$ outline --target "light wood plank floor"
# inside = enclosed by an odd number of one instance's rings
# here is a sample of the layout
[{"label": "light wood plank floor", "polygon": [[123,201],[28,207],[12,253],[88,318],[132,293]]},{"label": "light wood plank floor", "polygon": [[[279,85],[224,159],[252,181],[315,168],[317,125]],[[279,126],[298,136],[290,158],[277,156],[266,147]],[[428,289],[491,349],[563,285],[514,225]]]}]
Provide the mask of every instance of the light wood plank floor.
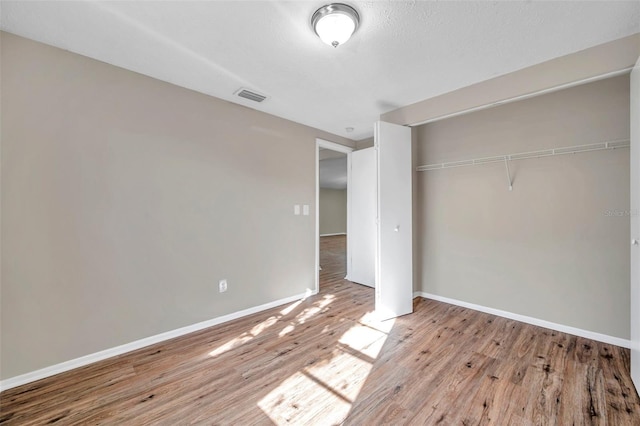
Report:
[{"label": "light wood plank floor", "polygon": [[0,423],[4,425],[43,424],[223,424],[227,425],[282,424],[327,425],[430,424],[455,425],[486,424],[505,425],[640,425],[640,402],[629,376],[629,350],[425,299],[415,299],[415,313],[395,320],[379,323],[369,317],[373,307],[373,290],[344,280],[345,237],[322,238],[321,293],[302,302],[287,305],[7,391],[0,395]]}]

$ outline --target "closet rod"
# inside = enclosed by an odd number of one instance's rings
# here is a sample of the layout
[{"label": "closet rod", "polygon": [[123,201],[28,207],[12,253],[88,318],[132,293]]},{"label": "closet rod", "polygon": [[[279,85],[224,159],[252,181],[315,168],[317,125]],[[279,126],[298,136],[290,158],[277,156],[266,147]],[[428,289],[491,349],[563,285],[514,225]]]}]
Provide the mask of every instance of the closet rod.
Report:
[{"label": "closet rod", "polygon": [[623,140],[616,140],[592,144],[562,147],[528,152],[488,157],[467,160],[448,162],[419,166],[415,169],[418,171],[427,171],[447,168],[469,166],[498,162],[503,162],[560,155],[573,154],[582,152],[586,152],[606,150],[621,148],[627,148],[631,145],[628,138]]}]

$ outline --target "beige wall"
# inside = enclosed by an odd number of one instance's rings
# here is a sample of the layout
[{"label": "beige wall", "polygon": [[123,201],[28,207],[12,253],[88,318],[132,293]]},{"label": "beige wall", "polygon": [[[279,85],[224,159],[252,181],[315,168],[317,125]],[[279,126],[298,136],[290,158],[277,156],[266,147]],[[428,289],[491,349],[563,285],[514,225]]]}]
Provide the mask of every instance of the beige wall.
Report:
[{"label": "beige wall", "polygon": [[356,148],[357,150],[369,148],[374,146],[375,140],[374,142],[374,137],[370,137],[370,138],[363,139],[358,141],[356,141]]},{"label": "beige wall", "polygon": [[[417,173],[416,219],[418,269],[415,274],[417,290],[626,339],[629,335],[629,217],[615,215],[629,209],[629,148],[511,162],[513,191],[509,192],[504,164],[498,163]],[[598,142],[629,137],[629,76],[627,75],[417,127],[416,164],[420,165]]]},{"label": "beige wall", "polygon": [[[300,293],[314,287],[315,261],[315,217],[293,215],[293,205],[307,203],[315,213],[315,137],[355,146],[351,141],[64,51],[4,33],[1,41],[2,131],[2,295],[1,299],[2,379],[8,378],[132,341]],[[218,280],[228,278],[229,291],[219,295]]]},{"label": "beige wall", "polygon": [[347,233],[347,190],[327,189],[324,188],[319,190],[319,231],[320,235]]}]

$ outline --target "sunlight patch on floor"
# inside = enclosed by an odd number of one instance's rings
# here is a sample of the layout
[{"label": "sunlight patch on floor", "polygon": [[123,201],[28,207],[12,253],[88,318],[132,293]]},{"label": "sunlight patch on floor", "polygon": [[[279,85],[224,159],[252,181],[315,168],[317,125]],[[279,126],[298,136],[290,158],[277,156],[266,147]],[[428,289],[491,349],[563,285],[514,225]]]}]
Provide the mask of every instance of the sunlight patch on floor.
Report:
[{"label": "sunlight patch on floor", "polygon": [[[351,406],[351,401],[346,401],[331,391],[325,386],[320,385],[310,377],[301,372],[297,372],[285,380],[281,385],[258,402],[258,405],[262,410],[276,425],[299,424],[340,424],[348,412]],[[324,412],[321,419],[317,418],[318,412],[317,407],[332,406],[329,416]]]},{"label": "sunlight patch on floor", "polygon": [[243,333],[243,334],[231,340],[210,352],[209,351],[209,356],[218,356],[226,352],[242,345],[252,340],[254,336],[247,333]]},{"label": "sunlight patch on floor", "polygon": [[276,425],[299,424],[331,425],[343,422],[366,381],[375,361],[379,354],[395,321],[391,320],[380,322],[375,321],[371,315],[367,314],[342,335],[328,356],[304,368],[290,376],[258,402],[259,407]]},{"label": "sunlight patch on floor", "polygon": [[386,333],[390,332],[393,327],[395,323],[395,319],[386,320],[384,321],[380,321],[375,311],[372,311],[367,313],[360,319],[359,323],[375,329],[382,331]]},{"label": "sunlight patch on floor", "polygon": [[311,307],[304,309],[301,313],[296,316],[296,320],[299,324],[303,324],[307,320],[323,310],[327,306],[335,299],[334,295],[328,294],[330,295],[325,295],[322,299],[314,303]]},{"label": "sunlight patch on floor", "polygon": [[280,314],[283,315],[287,315],[290,313],[301,304],[304,300],[305,299],[303,299],[291,304],[280,311]]},{"label": "sunlight patch on floor", "polygon": [[[212,357],[218,356],[245,344],[249,342],[266,330],[283,320],[288,315],[293,314],[304,300],[304,299],[293,303],[283,309],[276,315],[270,317],[256,325],[249,331],[243,333],[208,353]],[[309,307],[306,308],[296,315],[294,319],[279,332],[279,338],[293,331],[296,325],[303,323],[325,309],[336,299],[334,295],[328,294],[321,299],[315,302]]]},{"label": "sunlight patch on floor", "polygon": [[290,324],[285,327],[278,333],[278,337],[282,337],[291,332],[295,330],[295,326],[291,324]]},{"label": "sunlight patch on floor", "polygon": [[386,341],[387,333],[375,329],[361,324],[357,324],[352,327],[340,338],[339,343],[360,353],[370,358],[375,359],[378,355],[385,341]]}]

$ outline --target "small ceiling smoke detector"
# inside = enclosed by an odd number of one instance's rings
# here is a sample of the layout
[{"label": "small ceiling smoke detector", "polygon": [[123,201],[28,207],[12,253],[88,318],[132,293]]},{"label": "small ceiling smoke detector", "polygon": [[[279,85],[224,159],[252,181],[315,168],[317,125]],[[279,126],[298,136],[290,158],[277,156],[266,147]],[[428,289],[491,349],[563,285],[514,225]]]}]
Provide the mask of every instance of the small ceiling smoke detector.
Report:
[{"label": "small ceiling smoke detector", "polygon": [[352,127],[346,127],[345,129],[347,133],[350,133],[354,131],[354,128]]},{"label": "small ceiling smoke detector", "polygon": [[267,100],[267,96],[258,93],[244,88],[240,88],[242,89],[237,90],[234,94],[240,97],[257,102],[263,102],[266,98]]},{"label": "small ceiling smoke detector", "polygon": [[356,30],[359,24],[359,16],[356,10],[350,6],[340,3],[333,3],[322,7],[313,14],[311,21],[312,27],[320,39],[325,43],[335,47],[346,42]]}]

